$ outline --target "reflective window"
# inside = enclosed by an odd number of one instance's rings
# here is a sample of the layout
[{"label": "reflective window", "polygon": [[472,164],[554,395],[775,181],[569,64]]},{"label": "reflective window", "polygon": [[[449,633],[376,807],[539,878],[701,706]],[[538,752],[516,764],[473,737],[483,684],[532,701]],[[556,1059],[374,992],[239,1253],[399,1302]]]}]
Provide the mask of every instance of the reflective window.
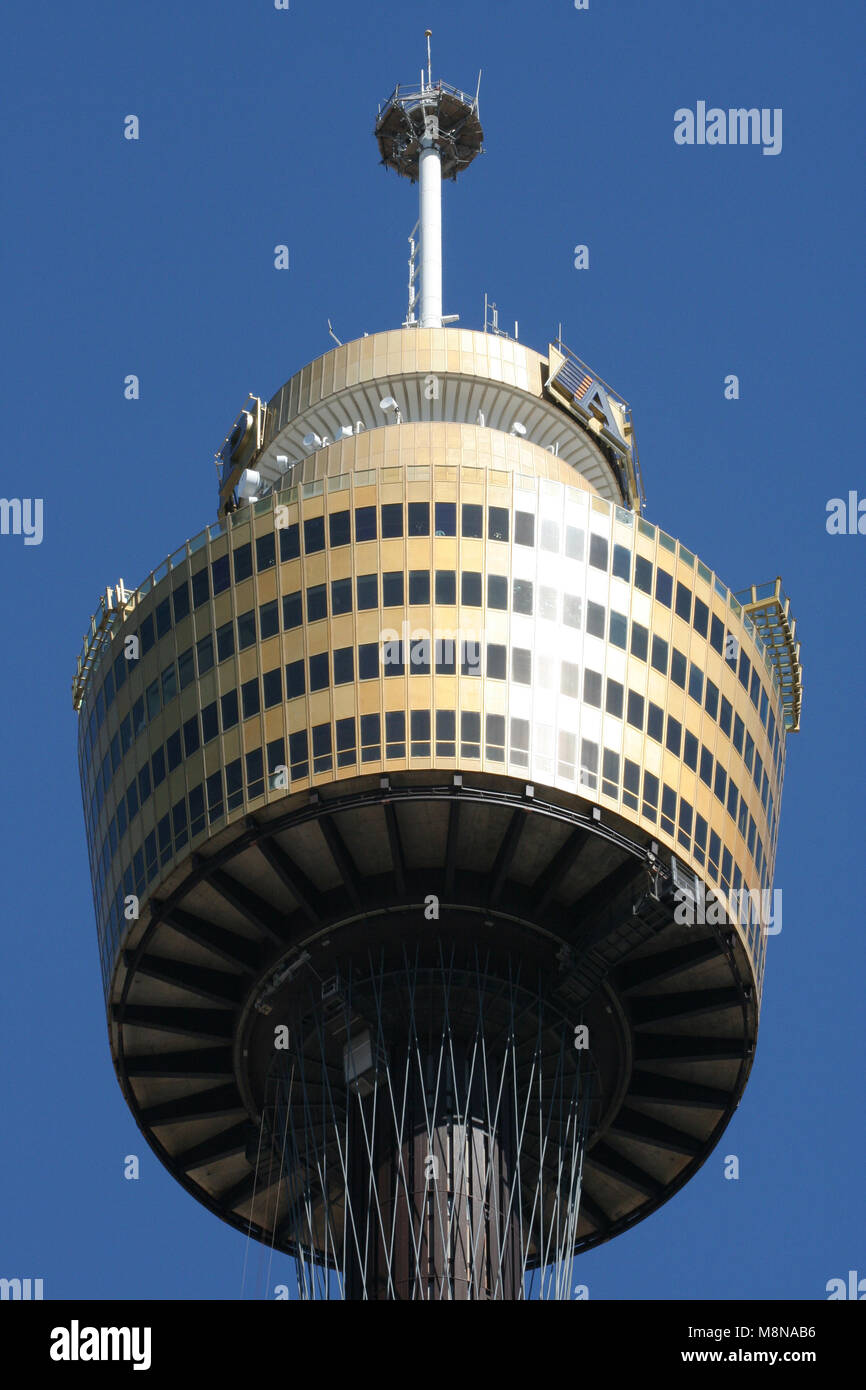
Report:
[{"label": "reflective window", "polygon": [[265,708],[271,708],[281,703],[283,698],[282,675],[282,669],[278,667],[264,673],[262,678],[264,703]]},{"label": "reflective window", "polygon": [[279,529],[280,549],[280,560],[283,562],[300,557],[299,526],[297,522]]},{"label": "reflective window", "polygon": [[175,623],[178,623],[190,613],[190,593],[188,581],[184,580],[172,589],[172,599]]},{"label": "reflective window", "polygon": [[587,605],[586,630],[591,635],[603,638],[605,631],[605,608],[589,599]]},{"label": "reflective window", "polygon": [[635,565],[634,584],[636,588],[647,594],[652,594],[652,585],[653,567],[651,561],[645,557],[639,555],[635,557]]},{"label": "reflective window", "polygon": [[276,599],[259,606],[259,617],[260,635],[263,640],[276,635],[279,631],[279,613]]},{"label": "reflective window", "polygon": [[428,604],[430,600],[430,573],[426,570],[410,570],[409,575],[409,604]]},{"label": "reflective window", "polygon": [[381,534],[383,539],[394,538],[401,538],[403,534],[403,503],[389,503],[381,505]]},{"label": "reflective window", "polygon": [[429,502],[408,502],[408,533],[410,537],[421,536],[428,536],[430,531]]},{"label": "reflective window", "polygon": [[375,506],[355,507],[355,542],[362,542],[377,539],[377,515]]},{"label": "reflective window", "polygon": [[606,571],[608,567],[608,542],[606,538],[595,533],[590,533],[589,562],[590,566]]},{"label": "reflective window", "polygon": [[212,585],[212,591],[215,596],[226,590],[230,587],[230,576],[228,555],[225,555],[214,560],[211,565]]},{"label": "reflective window", "polygon": [[457,531],[456,524],[456,502],[435,502],[434,509],[434,528],[436,536],[455,536]]},{"label": "reflective window", "polygon": [[304,660],[297,660],[285,665],[286,689],[286,699],[288,700],[304,695],[306,690]]},{"label": "reflective window", "polygon": [[251,544],[248,542],[234,549],[232,554],[235,584],[251,577],[253,571],[252,562],[252,553]]},{"label": "reflective window", "polygon": [[461,602],[467,606],[480,607],[482,603],[482,577],[481,572],[463,571],[461,577]]},{"label": "reflective window", "polygon": [[583,530],[574,526],[566,525],[565,553],[568,558],[580,561],[584,560],[585,550],[585,534]]},{"label": "reflective window", "polygon": [[627,718],[627,722],[634,727],[642,731],[644,722],[644,697],[640,694],[630,689],[628,693]]},{"label": "reflective window", "polygon": [[320,585],[309,586],[306,591],[307,613],[307,622],[311,623],[327,617],[327,591],[325,583]]},{"label": "reflective window", "polygon": [[232,690],[220,696],[221,718],[223,733],[237,724],[239,719],[237,690]]},{"label": "reflective window", "polygon": [[[302,625],[302,604],[300,591],[295,591],[283,597],[283,625],[286,630],[294,629]],[[348,584],[350,581],[334,581],[338,583]],[[349,606],[351,606],[351,592],[349,592]]]},{"label": "reflective window", "polygon": [[647,661],[648,641],[648,629],[637,622],[633,622],[631,636],[631,653],[643,661]]},{"label": "reflective window", "polygon": [[406,726],[405,711],[387,711],[385,716],[386,732],[386,757],[402,759],[406,757]]},{"label": "reflective window", "polygon": [[308,518],[304,520],[304,549],[306,555],[324,550],[325,546],[324,523],[324,516]]},{"label": "reflective window", "polygon": [[719,696],[719,688],[708,678],[706,682],[705,699],[705,707],[708,714],[714,721],[717,717]]},{"label": "reflective window", "polygon": [[384,607],[402,606],[404,601],[404,577],[402,571],[388,571],[383,573],[382,580],[383,591],[382,600]]},{"label": "reflective window", "polygon": [[[352,582],[350,578],[331,580],[331,613],[335,616],[352,611]],[[300,624],[300,602],[298,601],[297,611],[298,617],[297,623],[287,624],[286,626],[296,626]]]},{"label": "reflective window", "polygon": [[488,539],[498,541],[509,541],[509,513],[506,508],[495,506],[488,506]]},{"label": "reflective window", "polygon": [[535,515],[525,511],[515,511],[515,529],[514,536],[515,544],[532,547],[535,542]]},{"label": "reflective window", "polygon": [[435,570],[435,603],[451,605],[456,603],[456,572],[452,570]]},{"label": "reflective window", "polygon": [[656,588],[655,593],[656,599],[669,609],[672,605],[673,583],[673,576],[665,570],[658,568],[656,574]]},{"label": "reflective window", "polygon": [[601,708],[602,682],[601,674],[587,668],[584,672],[584,689],[583,696],[586,703],[595,708]]},{"label": "reflective window", "polygon": [[483,535],[483,507],[479,504],[462,503],[462,533],[464,537],[481,539]]},{"label": "reflective window", "polygon": [[378,608],[378,573],[372,573],[364,575],[358,575],[356,579],[356,595],[358,611]]},{"label": "reflective window", "polygon": [[664,713],[661,707],[649,700],[647,707],[647,735],[660,743],[663,737],[664,719]]},{"label": "reflective window", "polygon": [[488,574],[487,585],[487,601],[488,607],[499,610],[507,610],[508,598],[508,582],[505,576],[493,574]]},{"label": "reflective window", "polygon": [[311,655],[309,659],[310,692],[329,688],[329,656],[326,652]]},{"label": "reflective window", "polygon": [[276,563],[275,554],[275,537],[273,531],[268,531],[256,538],[256,566],[257,572],[262,572],[274,567]]},{"label": "reflective window", "polygon": [[623,684],[609,677],[606,686],[606,712],[621,719],[623,712],[624,690]]},{"label": "reflective window", "polygon": [[332,549],[349,544],[351,538],[350,513],[347,509],[331,513],[328,518],[329,534],[329,542]]},{"label": "reflective window", "polygon": [[563,597],[563,623],[567,626],[578,629],[582,626],[582,596],[565,593]]},{"label": "reflective window", "polygon": [[695,595],[694,606],[693,625],[695,630],[701,636],[705,638],[707,634],[709,611],[707,604]]},{"label": "reflective window", "polygon": [[237,621],[238,647],[240,651],[256,643],[256,618],[254,610],[250,610],[238,616]]},{"label": "reflective window", "polygon": [[630,580],[631,564],[631,552],[629,548],[620,544],[615,544],[613,548],[613,553],[612,572],[614,576],[621,578],[626,581]]},{"label": "reflective window", "polygon": [[204,674],[214,666],[213,636],[209,632],[196,643],[196,653],[199,677]]},{"label": "reflective window", "polygon": [[627,646],[628,622],[626,615],[611,610],[609,617],[609,639],[612,644],[620,649],[625,650]]},{"label": "reflective window", "polygon": [[336,648],[333,653],[334,671],[334,685],[351,683],[354,679],[354,649],[350,647]]},{"label": "reflective window", "polygon": [[486,671],[488,679],[499,679],[504,680],[506,676],[506,649],[504,645],[487,643],[487,666]]}]

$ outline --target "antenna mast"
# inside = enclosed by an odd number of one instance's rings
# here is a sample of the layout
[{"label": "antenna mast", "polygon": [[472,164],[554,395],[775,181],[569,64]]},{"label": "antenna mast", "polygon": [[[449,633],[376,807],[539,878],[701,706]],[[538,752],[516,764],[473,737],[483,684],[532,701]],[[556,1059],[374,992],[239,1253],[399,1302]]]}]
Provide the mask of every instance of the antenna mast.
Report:
[{"label": "antenna mast", "polygon": [[396,88],[377,118],[375,131],[383,164],[419,185],[419,233],[420,327],[439,328],[452,319],[443,318],[442,250],[442,178],[455,178],[482,150],[483,134],[478,114],[478,92],[474,98],[440,80],[432,85],[431,30],[425,30],[427,49],[427,78],[422,70],[420,88]]}]

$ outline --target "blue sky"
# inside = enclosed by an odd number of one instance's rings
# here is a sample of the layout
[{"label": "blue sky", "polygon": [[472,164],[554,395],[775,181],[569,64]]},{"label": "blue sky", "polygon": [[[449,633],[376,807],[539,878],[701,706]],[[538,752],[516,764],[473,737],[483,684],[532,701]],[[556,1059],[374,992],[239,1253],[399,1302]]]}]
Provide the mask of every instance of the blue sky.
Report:
[{"label": "blue sky", "polygon": [[[101,590],[121,577],[131,586],[216,515],[214,453],[250,391],[268,398],[296,369],[328,349],[327,318],[343,340],[398,326],[405,313],[406,238],[416,217],[415,189],[380,168],[372,130],[378,101],[420,73],[424,27],[433,28],[433,75],[473,90],[479,66],[486,153],[445,196],[445,311],[480,329],[486,290],[523,340],[543,352],[561,320],[566,342],[625,396],[633,408],[651,519],[682,539],[735,589],[781,574],[793,601],[806,671],[803,731],[789,741],[776,880],[784,895],[783,932],[770,941],[761,1031],[751,1082],[721,1145],[695,1179],[657,1214],[575,1265],[592,1298],[822,1298],[828,1279],[866,1268],[862,1198],[863,740],[865,536],[828,536],[826,502],[866,486],[856,422],[863,377],[862,5],[766,0],[697,7],[692,0],[594,0],[580,13],[569,0],[393,6],[293,0],[287,13],[264,1],[121,6],[96,0],[84,9],[51,3],[7,15],[4,119],[5,210],[2,261],[5,496],[44,499],[43,544],[2,535],[3,909],[0,1276],[44,1278],[46,1297],[237,1298],[262,1294],[290,1272],[204,1210],[165,1174],[137,1132],[114,1078],[106,1036],[69,692],[79,641]],[[707,106],[783,109],[783,148],[675,146],[674,110]],[[141,1180],[123,1180],[123,1156],[141,1155]],[[273,269],[275,244],[289,245],[291,270]],[[740,1157],[740,1180],[723,1179],[724,1154]],[[141,400],[124,400],[126,374],[140,376]],[[573,269],[574,245],[590,247],[590,269]],[[140,116],[141,139],[122,138],[128,113]],[[724,400],[727,374],[739,376],[740,400]]]}]

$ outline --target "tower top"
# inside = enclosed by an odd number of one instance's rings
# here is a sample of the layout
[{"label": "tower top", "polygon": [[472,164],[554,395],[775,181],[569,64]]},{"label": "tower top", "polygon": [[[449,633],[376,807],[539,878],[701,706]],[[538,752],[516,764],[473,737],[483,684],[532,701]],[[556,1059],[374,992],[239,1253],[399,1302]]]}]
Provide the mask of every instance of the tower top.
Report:
[{"label": "tower top", "polygon": [[420,85],[397,85],[388,100],[379,107],[374,133],[377,139],[383,164],[415,183],[419,177],[420,152],[427,136],[439,152],[442,177],[456,178],[482,150],[483,133],[478,112],[480,73],[474,97],[440,80],[433,84],[430,48],[431,31],[426,29],[427,51],[426,73],[422,67]]}]

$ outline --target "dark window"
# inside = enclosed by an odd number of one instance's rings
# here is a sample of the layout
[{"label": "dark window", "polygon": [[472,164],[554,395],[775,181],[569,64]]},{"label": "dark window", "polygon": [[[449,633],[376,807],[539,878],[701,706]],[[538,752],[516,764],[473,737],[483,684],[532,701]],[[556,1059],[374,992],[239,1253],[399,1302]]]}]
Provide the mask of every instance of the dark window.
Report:
[{"label": "dark window", "polygon": [[259,612],[260,634],[262,639],[270,638],[279,632],[279,617],[277,600],[275,599],[259,606]]},{"label": "dark window", "polygon": [[151,773],[149,764],[145,763],[138,773],[138,782],[140,801],[142,805],[147,801],[151,794]]},{"label": "dark window", "polygon": [[342,510],[330,514],[328,519],[329,527],[329,543],[332,548],[348,545],[351,539],[350,514],[348,510]]},{"label": "dark window", "polygon": [[727,778],[726,771],[718,761],[715,768],[714,793],[719,800],[724,804]]},{"label": "dark window", "polygon": [[456,502],[436,502],[434,509],[434,528],[436,536],[456,536]]},{"label": "dark window", "polygon": [[479,504],[462,503],[462,536],[470,538],[483,538],[483,507]]},{"label": "dark window", "polygon": [[660,743],[663,737],[664,713],[661,707],[649,700],[647,711],[647,735]]},{"label": "dark window", "polygon": [[634,727],[642,731],[644,723],[644,707],[645,703],[644,698],[641,694],[630,689],[628,692],[627,715],[627,722]]},{"label": "dark window", "polygon": [[694,772],[697,768],[698,752],[698,742],[696,736],[686,729],[684,739],[683,760]]},{"label": "dark window", "polygon": [[667,641],[659,636],[654,634],[652,638],[651,659],[651,666],[658,671],[667,676],[669,647]]},{"label": "dark window", "polygon": [[605,620],[605,611],[602,606],[588,599],[587,608],[586,630],[591,635],[604,638]]},{"label": "dark window", "polygon": [[119,692],[126,680],[127,670],[126,672],[127,662],[125,657],[122,652],[116,659],[114,663],[114,673],[116,690]]},{"label": "dark window", "polygon": [[717,615],[713,614],[711,622],[710,639],[710,644],[717,653],[722,654],[724,649],[724,626],[721,620]]},{"label": "dark window", "polygon": [[227,765],[225,769],[226,787],[226,804],[229,811],[242,804],[243,798],[242,764],[240,757]]},{"label": "dark window", "polygon": [[297,660],[287,664],[285,668],[286,684],[286,699],[289,700],[305,694],[305,665],[303,660]]},{"label": "dark window", "polygon": [[428,757],[430,753],[430,741],[431,719],[429,710],[411,710],[410,715],[410,752],[412,757]]},{"label": "dark window", "polygon": [[448,638],[436,637],[435,642],[435,669],[437,674],[456,674],[456,642]]},{"label": "dark window", "polygon": [[643,800],[642,813],[645,817],[654,821],[657,814],[659,786],[659,780],[655,775],[645,770],[644,777]]},{"label": "dark window", "polygon": [[[139,631],[141,649],[142,655],[147,653],[154,645],[155,639],[153,618],[152,614],[146,617],[141,624]],[[102,691],[97,702],[97,721],[100,726],[104,712],[104,705],[102,701]]]},{"label": "dark window", "polygon": [[[301,591],[295,591],[283,597],[283,627],[288,630],[296,628],[303,625]],[[348,583],[348,581],[334,581],[341,583]]]},{"label": "dark window", "polygon": [[157,748],[151,758],[151,767],[153,775],[153,783],[154,787],[159,786],[165,779],[167,771],[164,750],[163,748]]},{"label": "dark window", "polygon": [[292,779],[305,778],[308,774],[308,738],[306,728],[289,734],[289,748],[290,770]]},{"label": "dark window", "polygon": [[504,761],[505,732],[505,719],[503,715],[487,714],[486,719],[486,749],[487,757],[492,761]]},{"label": "dark window", "polygon": [[133,778],[128,787],[126,793],[126,803],[129,821],[131,822],[137,814],[139,809],[138,788],[137,781]]},{"label": "dark window", "polygon": [[170,734],[166,741],[165,745],[168,765],[168,770],[173,771],[182,761],[183,757],[180,731],[178,730]]},{"label": "dark window", "polygon": [[659,567],[656,572],[656,583],[655,596],[658,601],[668,608],[672,606],[673,583],[673,578],[671,574]]},{"label": "dark window", "polygon": [[709,716],[714,720],[717,718],[719,694],[718,688],[713,681],[708,678],[706,682],[705,697],[705,708]]},{"label": "dark window", "polygon": [[224,732],[238,724],[238,701],[237,690],[231,690],[220,697],[222,728]]},{"label": "dark window", "polygon": [[310,586],[306,589],[307,619],[309,623],[323,619],[327,617],[327,589],[325,584]]},{"label": "dark window", "polygon": [[408,533],[409,537],[428,536],[430,531],[429,502],[408,502]]},{"label": "dark window", "polygon": [[653,567],[650,560],[640,555],[635,555],[634,585],[638,589],[648,594],[652,594],[652,583]]},{"label": "dark window", "polygon": [[709,616],[709,610],[707,604],[696,596],[694,602],[693,626],[700,636],[706,638]]},{"label": "dark window", "polygon": [[506,647],[503,645],[487,643],[487,678],[492,679],[499,679],[504,680],[506,676]]},{"label": "dark window", "polygon": [[589,562],[590,566],[606,571],[608,567],[608,542],[606,538],[595,533],[590,533]]},{"label": "dark window", "polygon": [[237,621],[238,645],[240,651],[256,644],[256,618],[254,610],[250,610],[238,616]]},{"label": "dark window", "polygon": [[616,751],[605,748],[603,752],[602,775],[602,789],[604,794],[615,798],[618,794],[620,757]]},{"label": "dark window", "polygon": [[195,680],[195,662],[192,648],[190,647],[178,657],[178,673],[179,687],[182,690]]},{"label": "dark window", "polygon": [[689,623],[691,616],[691,602],[692,598],[691,593],[686,585],[678,580],[676,588],[676,599],[675,610],[677,615]]},{"label": "dark window", "polygon": [[455,757],[456,716],[454,711],[442,710],[437,710],[435,718],[436,730],[436,756]]},{"label": "dark window", "polygon": [[183,723],[184,756],[189,757],[199,749],[200,742],[198,716],[194,715]]},{"label": "dark window", "polygon": [[307,555],[322,551],[325,547],[324,524],[324,516],[308,518],[304,520],[304,551]]},{"label": "dark window", "polygon": [[278,667],[263,673],[263,688],[264,704],[266,709],[281,703],[283,698],[282,683],[282,669]]},{"label": "dark window", "polygon": [[379,760],[381,753],[381,723],[379,714],[360,715],[360,731],[363,762],[375,761]]},{"label": "dark window", "polygon": [[329,669],[330,663],[329,652],[310,655],[309,662],[310,692],[329,688]]},{"label": "dark window", "polygon": [[377,539],[377,518],[375,506],[355,507],[355,542],[362,542]]},{"label": "dark window", "polygon": [[505,576],[493,574],[488,574],[487,581],[487,601],[488,607],[499,610],[506,610],[508,601],[508,582]]},{"label": "dark window", "polygon": [[171,618],[170,599],[167,597],[157,605],[155,610],[156,630],[157,638],[160,638],[171,630]]},{"label": "dark window", "polygon": [[404,599],[404,577],[402,571],[388,571],[383,573],[382,580],[382,602],[384,607],[402,606]]},{"label": "dark window", "polygon": [[631,552],[629,548],[619,544],[615,544],[613,550],[613,555],[612,572],[614,576],[619,577],[627,581],[630,579],[631,565]]},{"label": "dark window", "polygon": [[409,604],[428,604],[430,600],[430,573],[426,570],[410,570],[409,575]]},{"label": "dark window", "polygon": [[234,549],[232,553],[235,584],[250,577],[253,571],[251,543],[247,542]]},{"label": "dark window", "polygon": [[742,753],[744,733],[744,724],[739,715],[735,715],[733,727],[733,743],[738,753]]},{"label": "dark window", "polygon": [[300,557],[299,527],[298,522],[279,529],[280,547],[280,560],[283,562]]},{"label": "dark window", "polygon": [[429,675],[431,670],[431,638],[417,638],[409,643],[410,674],[417,675]]},{"label": "dark window", "polygon": [[399,538],[403,536],[403,503],[391,503],[381,505],[381,534],[383,539],[390,538]]},{"label": "dark window", "polygon": [[379,648],[377,643],[366,643],[360,645],[358,649],[358,680],[373,679],[378,678],[380,673],[379,664]]},{"label": "dark window", "polygon": [[760,680],[757,670],[753,668],[752,673],[749,693],[751,700],[757,711],[759,707],[761,689]]},{"label": "dark window", "polygon": [[352,765],[357,762],[356,743],[356,728],[354,716],[336,720],[335,727],[336,731],[337,767]]},{"label": "dark window", "polygon": [[472,711],[461,711],[461,757],[480,758],[481,718],[480,713]]},{"label": "dark window", "polygon": [[626,615],[611,610],[609,617],[609,640],[615,646],[623,650],[627,649],[628,621]]},{"label": "dark window", "polygon": [[463,571],[461,577],[461,601],[465,606],[480,607],[482,603],[482,577],[481,572]]},{"label": "dark window", "polygon": [[450,605],[456,603],[456,572],[452,570],[435,570],[435,587],[434,591],[436,603]]},{"label": "dark window", "polygon": [[221,555],[220,559],[211,561],[210,571],[213,582],[214,596],[221,593],[231,585],[231,579],[228,572],[228,555]]},{"label": "dark window", "polygon": [[515,511],[515,519],[514,538],[515,544],[532,547],[535,542],[535,514],[523,511]]},{"label": "dark window", "polygon": [[703,693],[703,672],[694,663],[690,663],[689,672],[689,694],[696,702],[700,704]]},{"label": "dark window", "polygon": [[385,718],[386,728],[386,757],[404,759],[406,751],[405,743],[406,735],[405,711],[386,712]]},{"label": "dark window", "polygon": [[352,683],[354,679],[354,649],[349,647],[335,649],[333,654],[334,670],[334,685]]},{"label": "dark window", "polygon": [[685,655],[677,649],[673,647],[671,659],[670,678],[680,688],[685,689],[687,664]]},{"label": "dark window", "polygon": [[324,723],[313,727],[312,732],[313,758],[313,772],[322,772],[329,771],[332,766],[332,743],[330,723]]},{"label": "dark window", "polygon": [[624,764],[623,785],[624,789],[623,798],[624,803],[632,809],[637,809],[637,795],[640,783],[640,770],[639,765],[626,758]]},{"label": "dark window", "polygon": [[249,799],[262,795],[264,791],[263,749],[259,748],[250,751],[245,756],[247,791]]},{"label": "dark window", "polygon": [[356,596],[358,611],[378,608],[378,573],[357,575],[356,582]]},{"label": "dark window", "polygon": [[672,716],[668,714],[666,737],[666,746],[675,756],[679,757],[680,753],[682,734],[682,724]]},{"label": "dark window", "polygon": [[701,744],[700,773],[700,778],[708,787],[712,787],[712,780],[713,758],[709,749],[705,746]]},{"label": "dark window", "polygon": [[640,659],[646,661],[648,648],[648,629],[637,622],[633,622],[631,634],[631,653]]},{"label": "dark window", "polygon": [[209,633],[199,639],[196,645],[196,653],[198,665],[198,673],[200,677],[213,667],[214,663],[213,636]]},{"label": "dark window", "polygon": [[331,611],[334,616],[352,611],[352,582],[350,578],[336,579],[331,581]]},{"label": "dark window", "polygon": [[509,541],[509,513],[506,508],[495,506],[488,506],[488,539],[498,541]]},{"label": "dark window", "polygon": [[513,579],[513,610],[518,613],[532,615],[533,609],[533,584],[530,580]]},{"label": "dark window", "polygon": [[732,713],[732,706],[726,697],[722,696],[719,718],[719,723],[722,730],[727,736],[730,736]]},{"label": "dark window", "polygon": [[736,820],[739,800],[739,792],[737,787],[732,778],[728,783],[727,806],[728,813]]},{"label": "dark window", "polygon": [[[411,656],[411,652],[408,651],[409,643],[403,643],[395,638],[382,644],[380,660],[384,668],[385,677],[397,677],[405,674],[405,663],[407,654]],[[363,659],[359,656],[359,661]]]},{"label": "dark window", "polygon": [[606,712],[621,718],[623,713],[624,688],[622,684],[612,678],[608,678],[606,688]]},{"label": "dark window", "polygon": [[481,645],[479,641],[469,640],[471,641],[461,641],[460,647],[461,659],[461,675],[468,676],[481,676]]},{"label": "dark window", "polygon": [[172,590],[172,599],[175,623],[178,623],[190,613],[190,596],[189,585],[187,581],[183,581]]},{"label": "dark window", "polygon": [[744,650],[740,649],[738,677],[741,685],[748,691],[749,687],[749,679],[751,667],[750,661]]},{"label": "dark window", "polygon": [[210,820],[218,820],[222,814],[222,769],[220,767],[206,780],[207,796],[207,815]]},{"label": "dark window", "polygon": [[208,600],[210,596],[209,569],[205,568],[192,576],[192,581],[193,603],[196,609]]},{"label": "dark window", "polygon": [[583,697],[585,702],[595,708],[601,708],[602,678],[601,674],[587,668],[584,671],[584,693]]},{"label": "dark window", "polygon": [[217,629],[217,658],[220,663],[234,654],[235,648],[234,625],[230,620]]},{"label": "dark window", "polygon": [[256,537],[256,566],[257,572],[265,571],[275,566],[276,562],[275,555],[275,538],[273,530]]}]

